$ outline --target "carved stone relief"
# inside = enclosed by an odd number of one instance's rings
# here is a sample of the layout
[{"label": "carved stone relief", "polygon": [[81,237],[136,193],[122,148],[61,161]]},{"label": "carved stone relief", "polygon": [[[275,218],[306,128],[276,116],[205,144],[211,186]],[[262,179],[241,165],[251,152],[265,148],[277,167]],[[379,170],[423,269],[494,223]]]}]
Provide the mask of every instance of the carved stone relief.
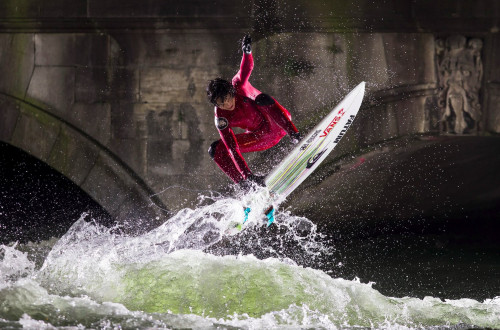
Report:
[{"label": "carved stone relief", "polygon": [[439,89],[439,105],[441,113],[442,130],[447,133],[468,134],[477,132],[481,114],[481,107],[479,100],[483,74],[483,66],[481,58],[481,52],[483,44],[482,40],[477,38],[467,39],[465,36],[455,35],[444,39],[436,39],[436,55]]}]

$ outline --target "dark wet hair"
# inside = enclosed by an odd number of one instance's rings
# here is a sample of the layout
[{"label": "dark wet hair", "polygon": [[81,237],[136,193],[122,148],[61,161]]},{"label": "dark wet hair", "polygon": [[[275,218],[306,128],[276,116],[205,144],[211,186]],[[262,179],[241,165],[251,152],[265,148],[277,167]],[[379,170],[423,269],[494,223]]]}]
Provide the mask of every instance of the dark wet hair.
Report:
[{"label": "dark wet hair", "polygon": [[206,91],[207,91],[207,96],[210,103],[217,105],[217,101],[220,97],[223,101],[227,95],[234,96],[235,94],[235,89],[233,85],[228,81],[224,79],[220,78],[216,78],[209,81]]}]

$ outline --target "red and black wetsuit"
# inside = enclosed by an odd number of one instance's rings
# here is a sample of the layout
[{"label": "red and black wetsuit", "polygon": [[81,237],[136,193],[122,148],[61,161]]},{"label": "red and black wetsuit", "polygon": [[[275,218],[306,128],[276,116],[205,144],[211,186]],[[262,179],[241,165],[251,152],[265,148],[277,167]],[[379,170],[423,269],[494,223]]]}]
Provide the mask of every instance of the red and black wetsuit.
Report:
[{"label": "red and black wetsuit", "polygon": [[[213,143],[209,151],[218,166],[236,183],[247,178],[252,173],[249,168],[241,153],[260,151],[268,149],[275,145],[287,134],[297,133],[297,129],[291,120],[290,113],[270,96],[263,94],[251,85],[248,80],[254,66],[252,53],[244,53],[239,72],[231,79],[236,91],[234,109],[230,111],[215,107],[215,124],[222,138]],[[232,127],[238,127],[244,129],[245,133],[237,134],[233,132]]]}]

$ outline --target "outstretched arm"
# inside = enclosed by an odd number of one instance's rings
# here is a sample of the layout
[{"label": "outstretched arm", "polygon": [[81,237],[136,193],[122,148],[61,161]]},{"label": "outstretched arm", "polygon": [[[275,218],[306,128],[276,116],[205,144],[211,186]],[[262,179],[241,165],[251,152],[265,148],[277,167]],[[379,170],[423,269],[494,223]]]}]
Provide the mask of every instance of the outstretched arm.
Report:
[{"label": "outstretched arm", "polygon": [[254,66],[254,64],[251,47],[251,37],[247,34],[242,41],[242,47],[243,55],[242,60],[240,65],[240,69],[237,75],[241,83],[243,84],[247,82],[250,76]]}]

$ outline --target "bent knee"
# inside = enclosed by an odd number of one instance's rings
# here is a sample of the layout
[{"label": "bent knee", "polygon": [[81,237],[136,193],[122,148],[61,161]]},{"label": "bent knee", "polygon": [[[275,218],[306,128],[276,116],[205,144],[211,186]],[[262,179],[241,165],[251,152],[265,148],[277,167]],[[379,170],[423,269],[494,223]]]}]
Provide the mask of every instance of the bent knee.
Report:
[{"label": "bent knee", "polygon": [[260,106],[267,106],[272,105],[276,102],[275,101],[272,97],[267,94],[261,93],[255,98],[255,102]]},{"label": "bent knee", "polygon": [[218,141],[213,142],[210,147],[209,146],[208,152],[211,158],[214,159],[217,146],[219,144],[220,140],[216,140]]}]

